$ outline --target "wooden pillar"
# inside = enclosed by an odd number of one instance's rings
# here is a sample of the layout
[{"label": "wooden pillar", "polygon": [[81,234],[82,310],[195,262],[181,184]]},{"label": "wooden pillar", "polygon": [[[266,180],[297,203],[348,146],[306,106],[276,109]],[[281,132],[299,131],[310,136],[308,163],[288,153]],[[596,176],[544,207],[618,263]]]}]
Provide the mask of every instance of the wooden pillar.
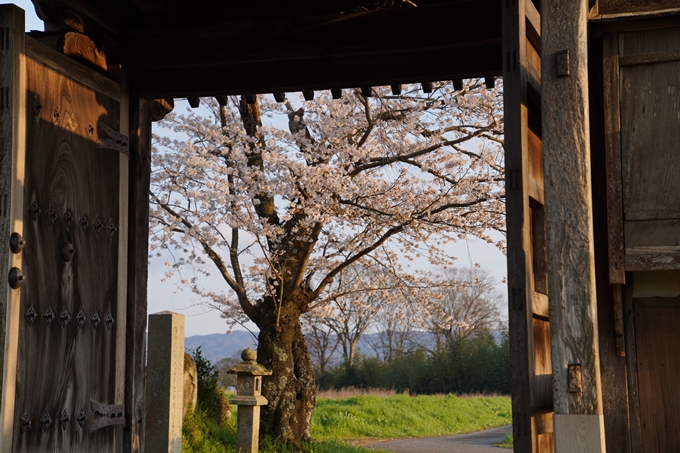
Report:
[{"label": "wooden pillar", "polygon": [[131,75],[128,93],[130,102],[130,127],[129,212],[128,272],[127,311],[125,404],[128,423],[125,430],[124,449],[125,453],[137,453],[145,451],[145,404],[146,346],[148,269],[149,207],[149,194],[151,163],[151,125],[152,101],[147,101],[140,98],[137,91],[135,77]]},{"label": "wooden pillar", "polygon": [[17,348],[19,332],[20,306],[20,288],[12,289],[8,284],[8,275],[11,268],[22,269],[22,253],[10,250],[10,234],[15,233],[23,234],[23,187],[26,144],[25,133],[26,80],[25,57],[25,22],[23,10],[11,4],[0,5],[0,277],[2,281],[0,293],[0,452],[7,453],[12,451],[14,419],[17,360]]},{"label": "wooden pillar", "polygon": [[605,452],[599,361],[593,233],[590,154],[587,47],[588,0],[544,0],[542,7],[542,118],[546,211],[546,243],[548,262],[549,311],[551,322],[551,347],[554,393],[554,434],[556,452]]},{"label": "wooden pillar", "polygon": [[511,358],[512,362],[511,379],[514,449],[518,453],[550,453],[552,449],[552,366],[550,362],[550,326],[547,291],[547,273],[545,259],[544,208],[544,180],[542,154],[540,109],[541,81],[541,34],[540,13],[532,0],[511,0],[503,2],[503,68],[505,103],[506,200],[507,206],[509,319]]}]

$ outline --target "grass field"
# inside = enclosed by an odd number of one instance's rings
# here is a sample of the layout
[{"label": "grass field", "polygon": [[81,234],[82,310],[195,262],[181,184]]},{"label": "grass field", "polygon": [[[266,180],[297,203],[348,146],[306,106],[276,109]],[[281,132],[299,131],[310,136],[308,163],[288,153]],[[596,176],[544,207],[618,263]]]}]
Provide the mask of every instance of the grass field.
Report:
[{"label": "grass field", "polygon": [[[319,398],[312,422],[312,435],[315,441],[304,449],[304,453],[368,453],[373,451],[346,444],[360,439],[364,444],[372,439],[439,436],[470,432],[511,423],[510,399],[506,397],[458,397],[453,395],[421,396],[412,397],[390,393],[391,396],[354,396],[347,398]],[[235,449],[235,417],[224,427],[205,417],[199,412],[186,418],[183,429],[183,453],[233,453]],[[260,453],[277,453],[285,451],[284,447],[263,439],[260,446]]]},{"label": "grass field", "polygon": [[503,425],[511,424],[511,414],[510,399],[506,397],[458,397],[454,395],[417,396],[395,395],[386,397],[368,396],[360,396],[343,399],[318,399],[312,425],[312,435],[315,439],[326,440],[350,440],[366,438],[382,439],[386,438],[427,437],[465,433]]}]

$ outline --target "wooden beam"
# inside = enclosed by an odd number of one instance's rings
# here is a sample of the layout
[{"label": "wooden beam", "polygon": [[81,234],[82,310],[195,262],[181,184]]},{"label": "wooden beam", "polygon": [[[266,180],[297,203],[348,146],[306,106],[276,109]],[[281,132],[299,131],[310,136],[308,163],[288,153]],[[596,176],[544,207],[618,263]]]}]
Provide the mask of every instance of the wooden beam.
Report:
[{"label": "wooden beam", "polygon": [[[549,278],[549,304],[551,323],[551,344],[553,371],[556,453],[579,451],[588,452],[605,452],[604,439],[601,379],[600,375],[593,237],[587,53],[587,28],[589,8],[587,0],[568,2],[545,0],[542,6],[542,129],[545,184],[547,249]],[[579,439],[582,433],[591,433],[592,437],[578,450],[573,450],[573,439]]]},{"label": "wooden beam", "polygon": [[303,96],[306,101],[311,101],[315,98],[314,97],[315,94],[313,90],[305,90],[301,93],[303,93]]},{"label": "wooden beam", "polygon": [[[390,85],[397,79],[399,84],[418,83],[424,79],[439,80],[449,80],[453,78],[473,78],[502,75],[501,37],[491,42],[480,43],[476,48],[443,47],[429,52],[404,52],[399,55],[350,55],[339,58],[322,55],[296,61],[287,60],[273,61],[257,61],[238,63],[226,61],[211,67],[200,68],[202,77],[196,77],[197,68],[185,67],[172,69],[150,68],[140,73],[140,89],[145,98],[187,97],[192,96],[208,97],[220,95],[238,95],[244,93],[300,92],[306,90],[341,89],[350,86],[377,86]],[[442,59],[441,54],[451,54],[456,58]],[[356,68],[350,72],[347,68]]]},{"label": "wooden beam", "polygon": [[342,97],[342,90],[340,89],[331,89],[331,92],[333,99],[341,99]]},{"label": "wooden beam", "polygon": [[363,86],[365,87],[361,87],[361,93],[364,98],[367,98],[372,97],[372,88],[369,86]]},{"label": "wooden beam", "polygon": [[284,102],[286,99],[286,94],[281,92],[274,92],[273,95],[276,101],[280,103]]},{"label": "wooden beam", "polygon": [[257,95],[253,94],[244,94],[243,96],[248,104],[255,104],[257,101]]},{"label": "wooden beam", "polygon": [[393,95],[400,95],[402,92],[402,85],[400,84],[392,84],[391,86],[391,90]]},{"label": "wooden beam", "polygon": [[452,79],[452,83],[454,88],[454,90],[458,91],[463,89],[463,83],[462,79]]},{"label": "wooden beam", "polygon": [[[418,8],[382,10],[369,14],[345,16],[323,16],[230,22],[210,27],[178,29],[132,30],[123,34],[122,51],[128,64],[138,69],[143,96],[156,98],[236,94],[245,92],[264,93],[343,88],[349,86],[376,86],[394,83],[412,83],[428,80],[492,76],[501,74],[501,40],[500,11],[496,0],[463,0],[456,2],[426,5]],[[392,33],[400,25],[418,31],[408,36]]]},{"label": "wooden beam", "polygon": [[200,98],[198,97],[188,97],[187,100],[191,107],[194,108],[198,108],[200,105]]},{"label": "wooden beam", "polygon": [[432,82],[422,82],[421,85],[423,93],[432,93],[433,89],[433,87]]},{"label": "wooden beam", "polygon": [[228,98],[225,96],[216,96],[215,98],[220,106],[226,106],[228,102]]},{"label": "wooden beam", "polygon": [[485,77],[485,85],[487,89],[493,89],[495,86],[495,77]]}]

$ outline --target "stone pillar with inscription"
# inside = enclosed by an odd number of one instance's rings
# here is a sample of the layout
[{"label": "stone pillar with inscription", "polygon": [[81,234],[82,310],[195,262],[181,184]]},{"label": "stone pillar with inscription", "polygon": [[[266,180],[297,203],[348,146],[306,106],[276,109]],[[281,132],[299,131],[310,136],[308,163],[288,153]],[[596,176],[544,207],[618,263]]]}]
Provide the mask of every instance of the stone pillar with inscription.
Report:
[{"label": "stone pillar with inscription", "polygon": [[184,315],[167,311],[149,315],[148,330],[148,353],[146,387],[146,451],[152,453],[181,453],[182,445],[182,440],[184,364]]},{"label": "stone pillar with inscription", "polygon": [[227,372],[237,376],[236,394],[229,403],[238,405],[238,414],[236,448],[236,453],[257,453],[259,444],[260,407],[268,403],[267,399],[261,395],[262,383],[262,376],[269,376],[272,372],[256,362],[257,354],[253,349],[248,348],[243,351],[241,356],[243,361]]}]

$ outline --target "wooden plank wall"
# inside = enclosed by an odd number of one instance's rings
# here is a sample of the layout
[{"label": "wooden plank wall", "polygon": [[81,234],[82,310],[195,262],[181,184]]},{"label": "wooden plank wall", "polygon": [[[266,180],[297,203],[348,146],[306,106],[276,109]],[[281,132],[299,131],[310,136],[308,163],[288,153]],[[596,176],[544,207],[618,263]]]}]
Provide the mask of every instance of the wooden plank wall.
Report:
[{"label": "wooden plank wall", "polygon": [[552,426],[552,366],[550,352],[550,326],[548,312],[548,280],[545,249],[544,184],[541,132],[541,20],[539,10],[531,0],[509,0],[503,2],[505,125],[507,224],[508,232],[508,278],[511,355],[513,365],[511,373],[512,383],[514,451],[520,453],[551,452],[553,447]]},{"label": "wooden plank wall", "polygon": [[0,453],[11,453],[14,414],[18,332],[19,324],[20,290],[12,290],[7,283],[7,275],[11,267],[22,268],[22,254],[12,254],[8,247],[10,234],[14,232],[23,233],[22,215],[23,211],[23,170],[25,159],[25,125],[24,121],[26,100],[25,91],[25,60],[24,56],[25,38],[24,11],[13,5],[0,5],[0,280],[0,353],[1,378],[0,425]]},{"label": "wooden plank wall", "polygon": [[677,378],[680,373],[680,361],[677,354],[677,347],[680,342],[680,331],[677,326],[680,321],[680,298],[634,298],[636,339],[640,418],[644,421],[641,426],[642,450],[646,452],[671,452],[680,451],[680,432],[677,428],[680,424],[680,415],[677,409],[680,405],[680,389],[677,384]]}]

